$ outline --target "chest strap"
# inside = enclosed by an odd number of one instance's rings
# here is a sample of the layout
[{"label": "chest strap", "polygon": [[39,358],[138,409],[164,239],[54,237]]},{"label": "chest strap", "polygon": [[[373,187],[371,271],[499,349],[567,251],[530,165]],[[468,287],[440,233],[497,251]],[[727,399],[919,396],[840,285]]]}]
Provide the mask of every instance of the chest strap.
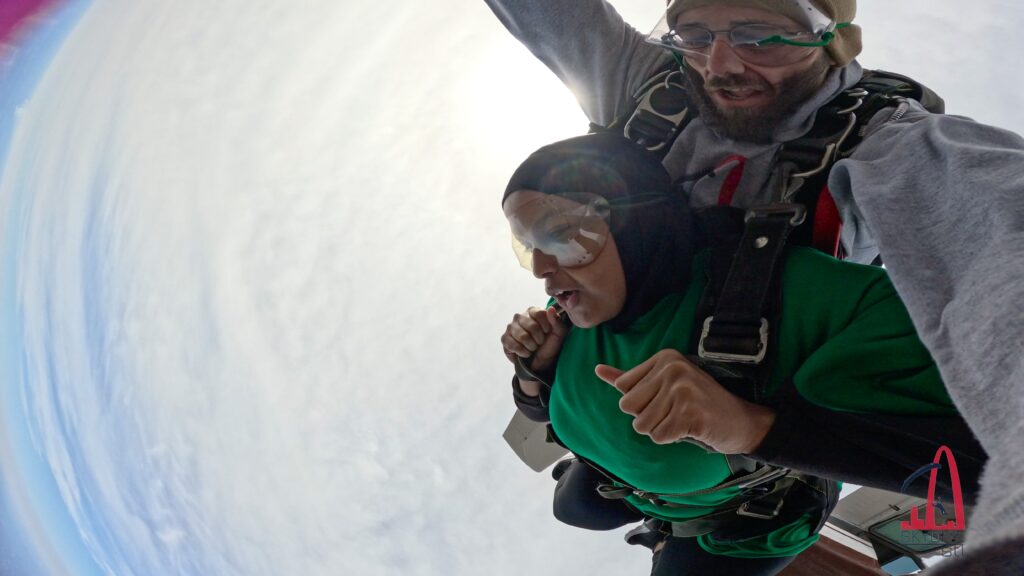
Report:
[{"label": "chest strap", "polygon": [[[713,306],[713,313],[704,318],[698,343],[698,357],[704,361],[721,363],[762,364],[768,351],[770,323],[775,321],[770,305],[766,309],[770,288],[778,273],[787,237],[792,230],[803,222],[806,213],[803,206],[798,204],[775,204],[747,210],[743,234],[731,260],[727,275],[721,287],[708,286],[719,292],[705,299],[705,306]],[[721,258],[712,246],[713,258]]]},{"label": "chest strap", "polygon": [[[908,109],[908,98],[920,103],[931,113],[944,113],[944,102],[936,93],[911,78],[883,70],[864,70],[860,81],[817,111],[812,129],[800,138],[787,142],[781,147],[777,159],[781,185],[775,196],[781,202],[803,204],[809,216],[806,224],[795,230],[791,240],[798,245],[811,246],[836,257],[842,257],[839,241],[842,221],[826,186],[830,169],[835,162],[852,154],[865,136],[868,122],[883,109],[893,109],[891,119],[901,118]],[[632,95],[633,106],[607,126],[591,124],[591,131],[614,131],[639,144],[663,160],[675,140],[694,117],[686,91],[682,59],[676,58],[669,61]]]}]

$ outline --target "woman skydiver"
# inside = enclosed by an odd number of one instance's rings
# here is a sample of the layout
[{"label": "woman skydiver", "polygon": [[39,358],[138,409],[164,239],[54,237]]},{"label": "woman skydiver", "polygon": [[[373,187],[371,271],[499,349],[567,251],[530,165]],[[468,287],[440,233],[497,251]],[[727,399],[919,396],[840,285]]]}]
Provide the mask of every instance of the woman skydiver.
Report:
[{"label": "woman skydiver", "polygon": [[[767,371],[755,390],[723,386],[691,358],[700,336],[702,297],[715,263],[709,250],[697,249],[698,237],[726,238],[721,229],[733,219],[718,214],[694,220],[657,158],[618,136],[598,133],[540,148],[516,170],[501,201],[521,264],[531,270],[557,305],[516,314],[501,339],[507,357],[519,365],[512,386],[518,408],[535,421],[549,421],[553,435],[579,458],[556,465],[555,516],[568,524],[603,531],[650,518],[653,531],[641,537],[660,540],[652,574],[670,574],[683,565],[696,574],[775,574],[813,543],[837,499],[838,485],[827,478],[895,490],[943,444],[954,449],[966,498],[972,499],[985,455],[952,405],[928,352],[921,344],[903,306],[882,268],[844,263],[807,248],[786,248],[780,280],[781,308],[771,339]],[[714,220],[708,235],[695,232]]]}]

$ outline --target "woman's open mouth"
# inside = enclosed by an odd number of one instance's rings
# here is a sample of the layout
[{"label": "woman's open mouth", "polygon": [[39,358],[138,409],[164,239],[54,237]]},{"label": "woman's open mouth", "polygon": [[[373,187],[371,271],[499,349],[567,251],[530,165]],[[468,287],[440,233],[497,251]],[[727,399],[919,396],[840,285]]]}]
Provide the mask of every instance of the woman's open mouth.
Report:
[{"label": "woman's open mouth", "polygon": [[579,298],[579,291],[575,290],[562,290],[554,292],[553,296],[558,304],[564,309],[568,310],[578,304]]}]

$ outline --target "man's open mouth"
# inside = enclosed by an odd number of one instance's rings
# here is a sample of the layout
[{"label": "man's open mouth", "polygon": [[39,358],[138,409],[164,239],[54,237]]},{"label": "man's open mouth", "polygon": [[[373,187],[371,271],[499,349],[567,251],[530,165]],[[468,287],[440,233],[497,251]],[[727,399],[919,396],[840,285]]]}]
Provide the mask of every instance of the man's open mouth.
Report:
[{"label": "man's open mouth", "polygon": [[743,100],[759,94],[763,91],[752,88],[723,88],[718,90],[718,93],[722,95],[725,98],[731,100]]}]

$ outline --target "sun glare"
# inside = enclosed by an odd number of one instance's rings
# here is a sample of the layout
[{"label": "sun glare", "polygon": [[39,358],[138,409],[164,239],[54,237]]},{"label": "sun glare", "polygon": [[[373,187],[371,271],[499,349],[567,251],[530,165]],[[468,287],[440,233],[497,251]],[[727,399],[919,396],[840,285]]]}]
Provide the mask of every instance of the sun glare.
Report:
[{"label": "sun glare", "polygon": [[493,48],[493,53],[483,60],[473,81],[477,83],[474,115],[486,126],[500,134],[501,152],[520,159],[542,145],[570,137],[587,133],[588,121],[572,94],[553,73],[524,49],[513,42],[503,42]]}]

